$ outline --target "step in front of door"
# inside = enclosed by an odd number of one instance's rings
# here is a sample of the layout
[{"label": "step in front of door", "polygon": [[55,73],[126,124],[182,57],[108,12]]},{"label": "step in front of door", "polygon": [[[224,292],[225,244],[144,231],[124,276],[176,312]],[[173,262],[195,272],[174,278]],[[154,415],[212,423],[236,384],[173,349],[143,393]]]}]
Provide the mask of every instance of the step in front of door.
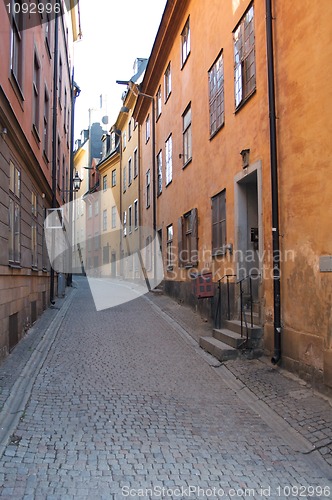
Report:
[{"label": "step in front of door", "polygon": [[225,328],[220,328],[222,329],[214,329],[213,332],[213,337],[225,344],[232,347],[236,349],[238,349],[244,346],[247,341],[246,336],[242,337],[239,333],[233,331]]},{"label": "step in front of door", "polygon": [[239,351],[236,349],[226,344],[215,338],[210,336],[200,337],[199,342],[200,347],[220,361],[226,361],[231,359],[235,359],[238,355]]}]

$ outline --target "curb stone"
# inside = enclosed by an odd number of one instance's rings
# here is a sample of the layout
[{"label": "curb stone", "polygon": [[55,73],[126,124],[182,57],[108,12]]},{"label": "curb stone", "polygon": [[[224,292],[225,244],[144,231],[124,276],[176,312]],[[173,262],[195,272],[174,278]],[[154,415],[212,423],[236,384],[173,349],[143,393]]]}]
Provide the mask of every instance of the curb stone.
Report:
[{"label": "curb stone", "polygon": [[[48,354],[56,338],[64,318],[76,294],[76,289],[74,288],[66,299],[57,313],[45,331],[43,336],[38,345],[38,349],[35,349],[26,363],[22,371],[14,384],[11,388],[9,396],[4,403],[0,413],[0,458],[2,457],[17,425],[24,411],[24,409],[30,397],[31,391],[38,373],[43,365]],[[18,436],[12,436],[18,438]]]}]

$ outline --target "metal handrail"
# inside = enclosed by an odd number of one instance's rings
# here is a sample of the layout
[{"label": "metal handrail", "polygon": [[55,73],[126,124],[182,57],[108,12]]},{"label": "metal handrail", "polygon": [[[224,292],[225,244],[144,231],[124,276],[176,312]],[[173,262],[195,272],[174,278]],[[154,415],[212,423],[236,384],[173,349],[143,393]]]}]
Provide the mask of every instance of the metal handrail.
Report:
[{"label": "metal handrail", "polygon": [[[243,323],[245,323],[246,333],[246,339],[248,342],[248,328],[247,319],[244,310],[243,297],[244,293],[243,286],[244,281],[249,280],[250,309],[250,323],[253,328],[253,307],[252,284],[252,278],[261,275],[258,273],[251,273],[233,283],[235,285],[239,285],[240,291],[240,310],[241,332],[241,337],[243,337]],[[230,320],[231,319],[230,308],[230,278],[233,278],[237,276],[236,274],[226,274],[218,280],[218,288],[219,292],[218,301],[215,317],[215,324],[217,327],[217,322],[218,314],[219,312],[219,316],[218,327],[221,323],[221,282],[226,278],[227,292],[227,319]]]},{"label": "metal handrail", "polygon": [[241,337],[243,337],[243,318],[244,318],[246,330],[246,338],[248,342],[248,327],[246,318],[243,305],[243,295],[244,291],[243,290],[242,285],[245,280],[249,279],[249,285],[250,305],[251,327],[252,329],[253,325],[253,306],[252,285],[252,278],[255,276],[260,276],[260,274],[258,273],[252,273],[247,275],[243,278],[237,281],[238,282],[236,283],[240,285],[240,302],[241,324]]},{"label": "metal handrail", "polygon": [[221,277],[218,281],[218,302],[215,317],[215,325],[220,327],[221,320],[220,322],[221,318],[220,316],[219,319],[218,326],[217,324],[217,320],[218,312],[221,317],[221,282],[226,278],[227,282],[227,319],[230,320],[230,297],[229,282],[229,278],[238,276],[235,274],[225,274],[225,275]]}]

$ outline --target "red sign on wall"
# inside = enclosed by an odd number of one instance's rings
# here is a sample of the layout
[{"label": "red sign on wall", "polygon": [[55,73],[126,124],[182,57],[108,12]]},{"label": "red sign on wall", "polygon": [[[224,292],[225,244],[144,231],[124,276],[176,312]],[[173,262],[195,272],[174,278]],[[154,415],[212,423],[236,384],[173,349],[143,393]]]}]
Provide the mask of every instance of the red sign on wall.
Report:
[{"label": "red sign on wall", "polygon": [[198,275],[194,278],[193,283],[193,291],[194,295],[198,298],[209,298],[214,296],[214,288],[212,278],[212,273],[203,273],[205,274]]}]

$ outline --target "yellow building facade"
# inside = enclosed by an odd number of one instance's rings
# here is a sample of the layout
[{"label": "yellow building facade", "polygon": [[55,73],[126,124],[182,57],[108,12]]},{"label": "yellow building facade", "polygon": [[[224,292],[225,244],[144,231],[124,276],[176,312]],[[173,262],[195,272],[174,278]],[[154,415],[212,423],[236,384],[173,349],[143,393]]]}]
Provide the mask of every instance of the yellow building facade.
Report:
[{"label": "yellow building facade", "polygon": [[102,275],[114,278],[120,275],[120,234],[121,230],[120,207],[120,141],[119,134],[111,131],[110,134],[103,135],[103,141],[105,145],[105,154],[98,165],[98,169],[100,176],[101,188],[99,194],[101,206],[101,232],[102,266]]},{"label": "yellow building facade", "polygon": [[[332,278],[330,266],[332,250],[328,230],[331,213],[331,183],[327,182],[330,116],[324,103],[329,95],[328,78],[319,84],[317,76],[330,49],[331,2],[323,1],[325,15],[321,19],[322,5],[294,5],[286,1],[274,2],[238,0],[224,1],[210,0],[208,10],[201,2],[182,0],[167,3],[144,76],[134,115],[140,126],[140,188],[141,224],[158,232],[164,257],[164,291],[199,308],[214,319],[229,307],[234,318],[240,311],[238,288],[242,287],[245,301],[250,291],[255,321],[262,327],[265,352],[270,353],[275,363],[280,363],[321,386],[332,387],[331,314]],[[201,300],[192,290],[197,274],[211,273],[215,296]],[[311,27],[320,22],[319,40]],[[229,298],[226,293],[227,282],[231,283]],[[219,288],[223,292],[220,305]]]}]

